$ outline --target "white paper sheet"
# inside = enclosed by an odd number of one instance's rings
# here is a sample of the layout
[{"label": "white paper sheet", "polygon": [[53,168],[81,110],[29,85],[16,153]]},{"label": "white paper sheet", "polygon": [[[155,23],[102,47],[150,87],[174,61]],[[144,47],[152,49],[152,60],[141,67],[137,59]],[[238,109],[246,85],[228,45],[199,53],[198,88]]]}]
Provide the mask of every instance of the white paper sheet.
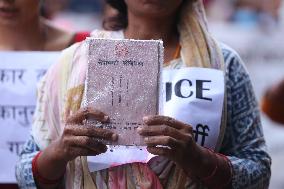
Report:
[{"label": "white paper sheet", "polygon": [[12,183],[16,182],[15,175],[15,164],[18,159],[18,156],[25,142],[28,138],[30,133],[30,127],[32,122],[36,99],[36,84],[38,81],[44,74],[50,65],[56,62],[59,56],[59,52],[0,52],[0,126],[1,130],[0,137],[0,183]]}]

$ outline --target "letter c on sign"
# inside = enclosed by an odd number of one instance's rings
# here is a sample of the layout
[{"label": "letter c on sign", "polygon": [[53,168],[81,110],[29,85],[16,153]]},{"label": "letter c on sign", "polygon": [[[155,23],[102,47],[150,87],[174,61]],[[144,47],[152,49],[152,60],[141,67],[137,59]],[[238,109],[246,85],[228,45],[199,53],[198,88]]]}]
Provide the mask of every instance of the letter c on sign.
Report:
[{"label": "letter c on sign", "polygon": [[181,91],[181,87],[184,82],[188,83],[190,89],[191,85],[192,87],[192,82],[190,80],[186,79],[181,79],[183,80],[178,81],[175,86],[175,94],[177,97],[184,98],[188,98],[192,96],[193,94],[192,90],[191,92],[190,90],[190,94],[188,96],[184,96]]}]

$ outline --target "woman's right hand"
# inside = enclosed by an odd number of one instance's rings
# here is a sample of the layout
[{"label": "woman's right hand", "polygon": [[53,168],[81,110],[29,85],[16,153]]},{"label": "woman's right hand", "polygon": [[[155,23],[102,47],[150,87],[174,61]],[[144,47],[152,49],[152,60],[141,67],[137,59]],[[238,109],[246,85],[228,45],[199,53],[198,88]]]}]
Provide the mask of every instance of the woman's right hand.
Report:
[{"label": "woman's right hand", "polygon": [[85,120],[89,118],[93,118],[91,119],[102,123],[106,123],[109,121],[109,117],[101,111],[88,107],[87,108],[81,109],[76,113],[67,119],[67,120],[62,136],[58,140],[54,142],[53,146],[55,151],[54,152],[55,159],[60,159],[66,162],[70,161],[74,159],[79,156],[93,156],[98,155],[107,151],[107,146],[100,140],[116,141],[118,137],[117,135],[110,131],[93,126],[84,124]]},{"label": "woman's right hand", "polygon": [[[62,177],[66,169],[67,163],[72,160],[79,156],[94,156],[106,152],[107,146],[100,140],[117,141],[118,136],[111,131],[84,124],[86,119],[91,118],[100,122],[104,123],[108,122],[109,118],[108,116],[98,110],[90,108],[80,109],[77,113],[68,118],[63,132],[60,138],[53,142],[45,149],[42,152],[38,158],[36,164],[37,164],[38,172],[41,176],[49,180],[56,180]],[[46,185],[37,181],[38,186],[43,189],[48,188],[57,188],[58,184],[50,185]]]}]

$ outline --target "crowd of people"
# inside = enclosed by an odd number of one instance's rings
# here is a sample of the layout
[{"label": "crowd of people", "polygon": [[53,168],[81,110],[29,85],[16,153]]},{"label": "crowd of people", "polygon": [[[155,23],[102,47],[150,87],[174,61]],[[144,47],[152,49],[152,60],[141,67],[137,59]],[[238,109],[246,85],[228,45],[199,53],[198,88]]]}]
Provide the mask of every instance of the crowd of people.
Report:
[{"label": "crowd of people", "polygon": [[[266,20],[277,23],[281,0],[229,0],[175,0],[158,0],[154,1],[140,0],[110,0],[95,2],[103,7],[102,31],[70,32],[55,27],[48,21],[63,9],[79,4],[75,1],[70,4],[66,1],[0,0],[0,51],[62,51],[61,59],[49,70],[39,86],[38,99],[49,99],[47,100],[38,100],[31,134],[22,151],[15,170],[19,188],[54,188],[83,189],[96,188],[100,189],[129,188],[166,188],[170,189],[193,188],[231,188],[264,189],[268,188],[271,175],[271,159],[266,148],[258,107],[249,76],[242,61],[237,53],[229,47],[215,40],[208,31],[205,11],[213,18],[235,22],[257,23]],[[86,76],[86,64],[81,58],[84,54],[81,41],[89,36],[98,37],[105,36],[118,39],[162,39],[165,47],[165,64],[163,69],[182,69],[188,67],[196,67],[214,69],[224,71],[225,85],[224,103],[221,127],[224,133],[218,150],[201,147],[195,141],[192,127],[186,123],[164,116],[150,115],[144,119],[145,127],[139,128],[139,134],[144,137],[148,152],[157,156],[147,163],[133,163],[93,172],[88,171],[85,156],[95,156],[106,152],[107,146],[96,139],[113,141],[117,140],[118,135],[108,130],[82,126],[86,118],[90,116],[103,123],[107,122],[109,117],[99,110],[92,108],[81,108],[81,104]],[[264,97],[262,107],[263,111],[276,121],[284,123],[284,82],[270,89]],[[10,184],[0,186],[7,189],[18,188]],[[75,101],[70,100],[77,95],[81,97]],[[72,107],[72,111],[68,111],[66,107]],[[86,6],[93,1],[86,1]]]},{"label": "crowd of people", "polygon": [[279,10],[281,7],[282,0],[274,0],[270,1],[262,0],[261,1],[257,0],[228,0],[230,1],[222,0],[206,0],[207,7],[209,14],[213,19],[233,22],[241,24],[241,25],[251,27],[257,25],[269,25],[268,28],[272,25],[277,25],[279,18]]}]

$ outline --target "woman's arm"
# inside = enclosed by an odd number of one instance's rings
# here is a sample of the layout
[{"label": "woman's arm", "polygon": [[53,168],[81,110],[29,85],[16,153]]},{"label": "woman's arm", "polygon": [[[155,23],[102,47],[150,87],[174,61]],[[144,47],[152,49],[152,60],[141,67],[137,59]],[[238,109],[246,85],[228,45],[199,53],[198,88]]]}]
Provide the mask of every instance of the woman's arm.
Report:
[{"label": "woman's arm", "polygon": [[271,174],[270,166],[271,164],[271,160],[267,152],[260,118],[259,110],[249,76],[240,59],[236,53],[226,50],[225,57],[227,65],[227,72],[226,76],[227,82],[228,105],[227,126],[221,153],[227,155],[231,162],[233,167],[233,172],[232,185],[234,189],[261,189],[268,188]]},{"label": "woman's arm", "polygon": [[192,126],[169,117],[155,115],[157,116],[150,116],[144,117],[144,126],[138,129],[139,134],[145,137],[144,141],[147,146],[147,150],[154,155],[164,156],[173,161],[177,165],[183,169],[186,174],[192,178],[200,181],[207,187],[211,189],[224,189],[231,186],[232,170],[230,162],[226,156],[214,152],[206,148],[199,146],[195,141]]},{"label": "woman's arm", "polygon": [[97,155],[106,151],[107,147],[97,139],[109,140],[113,141],[117,139],[117,135],[111,132],[106,130],[85,125],[84,120],[91,118],[103,123],[109,120],[108,116],[98,110],[90,108],[86,108],[78,110],[74,110],[72,114],[64,119],[64,124],[61,118],[63,109],[60,105],[64,104],[65,92],[61,90],[67,87],[65,82],[59,82],[63,73],[68,80],[69,75],[64,72],[67,70],[64,64],[70,66],[76,46],[74,46],[63,52],[62,59],[59,63],[51,67],[46,75],[41,82],[38,89],[37,106],[35,112],[34,120],[32,128],[32,137],[31,147],[24,150],[17,167],[18,182],[25,188],[40,187],[41,189],[48,188],[48,189],[57,188],[63,184],[65,171],[67,163],[79,156]]},{"label": "woman's arm", "polygon": [[100,140],[116,141],[118,136],[110,131],[103,129],[97,128],[93,126],[84,124],[84,121],[89,118],[93,118],[93,119],[103,123],[107,122],[109,120],[108,116],[97,110],[90,108],[79,109],[74,115],[70,116],[66,122],[63,133],[57,140],[53,141],[42,151],[35,157],[32,163],[33,173],[36,184],[42,189],[47,189],[58,188],[63,184],[63,180],[66,168],[69,161],[71,161],[80,156],[94,156],[98,155],[107,151],[107,146]]}]

